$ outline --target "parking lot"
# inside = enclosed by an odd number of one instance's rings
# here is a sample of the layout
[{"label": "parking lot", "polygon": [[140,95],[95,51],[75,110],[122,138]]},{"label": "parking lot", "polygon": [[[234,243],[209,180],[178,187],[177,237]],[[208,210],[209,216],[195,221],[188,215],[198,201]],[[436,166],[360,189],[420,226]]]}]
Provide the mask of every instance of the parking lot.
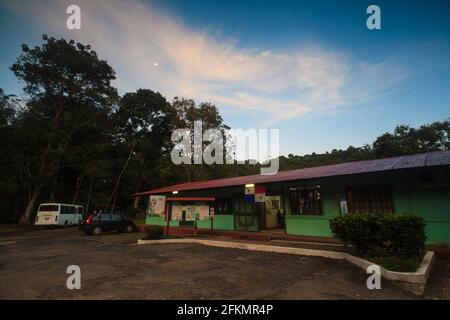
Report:
[{"label": "parking lot", "polygon": [[[49,230],[37,230],[0,235],[0,299],[7,299],[418,299],[414,295],[402,290],[387,280],[382,280],[382,290],[367,290],[366,285],[367,275],[360,269],[346,262],[314,257],[305,257],[194,245],[136,245],[136,240],[143,234],[106,234],[98,236],[87,236],[74,228]],[[78,265],[81,270],[81,290],[69,290],[66,286],[67,275],[66,270],[69,265]]]}]

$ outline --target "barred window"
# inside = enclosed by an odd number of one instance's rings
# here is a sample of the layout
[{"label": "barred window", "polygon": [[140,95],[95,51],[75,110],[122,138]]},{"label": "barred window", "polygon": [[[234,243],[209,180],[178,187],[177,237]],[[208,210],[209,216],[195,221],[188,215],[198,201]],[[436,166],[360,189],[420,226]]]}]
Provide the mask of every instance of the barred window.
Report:
[{"label": "barred window", "polygon": [[368,186],[355,186],[347,188],[347,196],[348,208],[350,213],[390,213],[394,212],[394,205],[390,185],[370,185]]},{"label": "barred window", "polygon": [[320,186],[302,186],[300,187],[290,188],[290,196],[291,210],[291,214],[306,215],[322,215],[322,202]]},{"label": "barred window", "polygon": [[233,214],[233,203],[231,198],[218,198],[220,199],[216,199],[215,206],[215,214]]}]

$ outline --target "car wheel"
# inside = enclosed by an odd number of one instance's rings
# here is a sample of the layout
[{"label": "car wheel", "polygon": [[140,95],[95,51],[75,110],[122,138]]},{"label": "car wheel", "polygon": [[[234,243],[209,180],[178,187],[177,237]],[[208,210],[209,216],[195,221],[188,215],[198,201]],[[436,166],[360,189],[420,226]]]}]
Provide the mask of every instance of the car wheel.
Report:
[{"label": "car wheel", "polygon": [[126,227],[125,231],[128,233],[129,233],[133,232],[133,228],[134,230],[133,226],[130,225]]},{"label": "car wheel", "polygon": [[101,234],[102,231],[100,227],[95,227],[92,232],[94,235],[98,235]]}]

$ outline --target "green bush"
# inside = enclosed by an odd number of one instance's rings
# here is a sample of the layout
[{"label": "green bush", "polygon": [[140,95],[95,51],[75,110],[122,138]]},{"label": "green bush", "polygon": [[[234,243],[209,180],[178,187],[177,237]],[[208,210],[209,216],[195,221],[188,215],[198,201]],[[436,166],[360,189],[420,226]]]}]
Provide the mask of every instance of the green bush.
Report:
[{"label": "green bush", "polygon": [[386,222],[384,226],[384,240],[383,247],[392,254],[399,256],[403,255],[409,257],[420,254],[424,249],[424,245],[426,240],[425,229],[425,224],[422,217],[411,214],[391,214],[386,216]]},{"label": "green bush", "polygon": [[330,221],[330,227],[334,236],[346,244],[351,244],[355,246],[356,250],[359,254],[366,255],[373,252],[378,249],[383,249],[386,255],[404,256],[409,257],[420,254],[423,251],[426,238],[425,233],[425,224],[422,218],[418,216],[410,214],[391,214],[365,213],[363,214],[349,214],[336,217]]},{"label": "green bush", "polygon": [[162,226],[156,225],[148,225],[146,228],[147,239],[153,240],[162,238],[164,234],[164,230]]},{"label": "green bush", "polygon": [[141,217],[145,217],[145,211],[139,208],[127,207],[124,213],[124,216],[128,218],[129,219],[135,219]]}]

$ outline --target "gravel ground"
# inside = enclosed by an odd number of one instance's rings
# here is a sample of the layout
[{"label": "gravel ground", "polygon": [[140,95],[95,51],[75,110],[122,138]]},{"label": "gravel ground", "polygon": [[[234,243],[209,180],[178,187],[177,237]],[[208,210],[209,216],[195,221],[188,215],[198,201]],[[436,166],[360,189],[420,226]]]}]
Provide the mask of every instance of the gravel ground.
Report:
[{"label": "gravel ground", "polygon": [[[363,270],[345,262],[316,257],[303,257],[279,254],[181,244],[163,245],[136,245],[136,240],[142,234],[106,234],[98,236],[87,236],[74,228],[49,230],[35,230],[0,236],[0,299],[7,299],[418,299],[414,295],[402,290],[387,280],[382,280],[382,290],[367,290],[366,285],[367,276]],[[78,265],[81,269],[81,290],[67,290],[66,285],[67,275],[66,270],[69,265]]]}]

